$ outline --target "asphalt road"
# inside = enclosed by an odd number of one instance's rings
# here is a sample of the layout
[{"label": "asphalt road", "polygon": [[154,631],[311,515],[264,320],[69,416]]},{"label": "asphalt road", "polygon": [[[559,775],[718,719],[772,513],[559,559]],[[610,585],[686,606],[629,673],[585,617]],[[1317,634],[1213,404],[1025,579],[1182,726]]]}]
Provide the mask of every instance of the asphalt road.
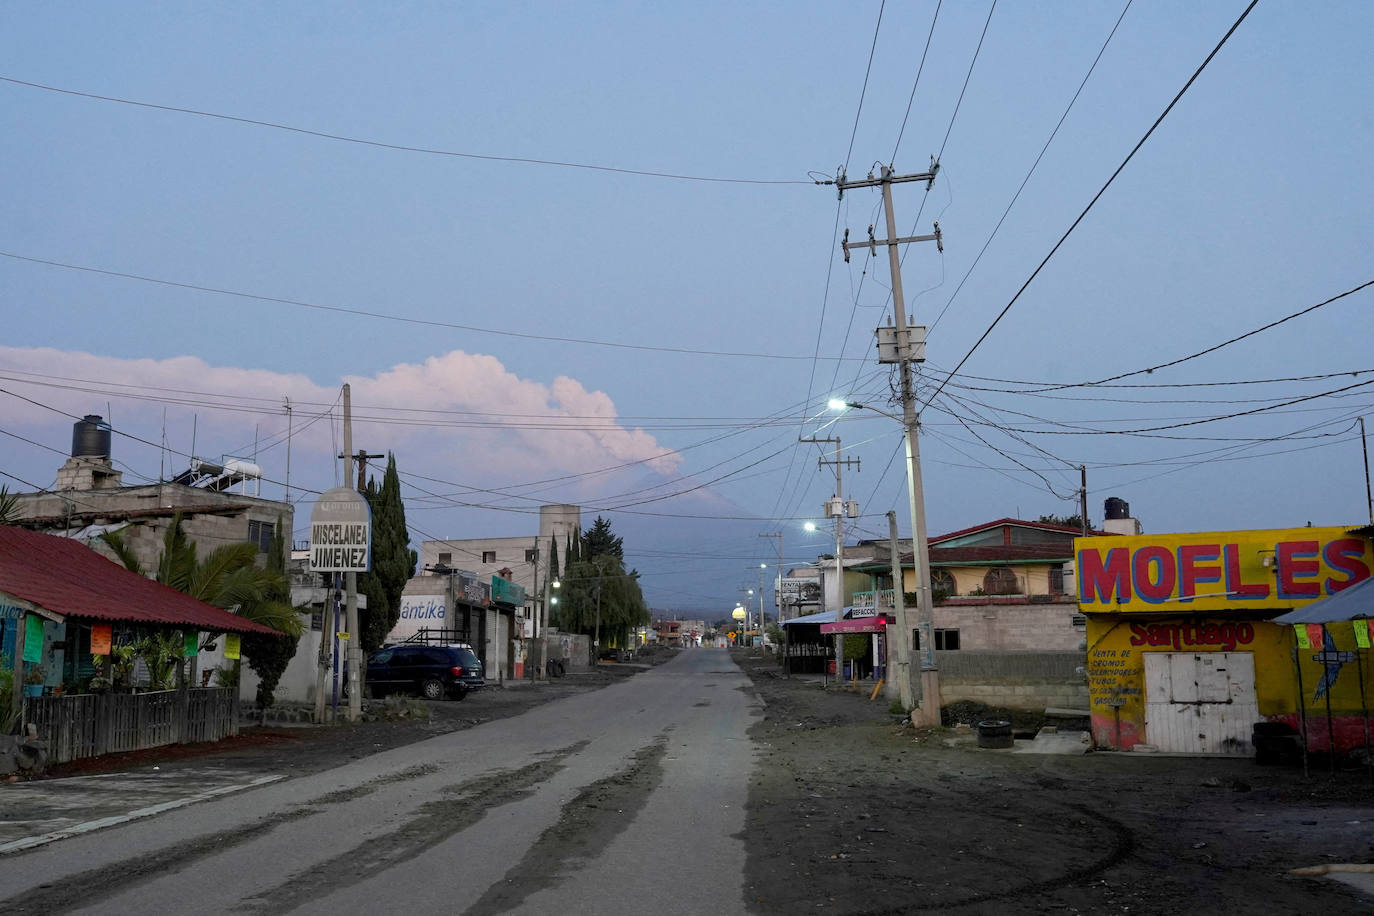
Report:
[{"label": "asphalt road", "polygon": [[[649,902],[656,913],[744,913],[744,804],[756,756],[747,733],[760,711],[757,696],[725,650],[699,649],[612,687],[541,705],[527,713],[359,759],[344,766],[217,797],[0,858],[0,911],[7,913],[305,913],[643,913]],[[678,881],[683,893],[663,893]]]}]

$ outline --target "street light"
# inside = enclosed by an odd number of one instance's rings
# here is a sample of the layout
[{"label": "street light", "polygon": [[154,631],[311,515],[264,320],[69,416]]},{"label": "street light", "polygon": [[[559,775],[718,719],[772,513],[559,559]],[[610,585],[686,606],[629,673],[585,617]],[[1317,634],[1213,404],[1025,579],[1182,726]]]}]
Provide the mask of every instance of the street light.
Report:
[{"label": "street light", "polygon": [[[923,725],[939,725],[941,704],[938,671],[934,657],[933,615],[929,585],[929,556],[917,434],[919,418],[910,399],[904,400],[904,414],[900,416],[879,408],[857,402],[835,398],[829,400],[829,407],[834,410],[855,409],[869,410],[899,422],[903,426],[907,463],[908,492],[913,544],[913,560],[917,601],[917,620],[920,636]],[[908,632],[902,590],[900,558],[894,556],[894,606],[901,639],[898,645],[899,690],[902,705],[909,709],[915,707],[910,674]]]}]

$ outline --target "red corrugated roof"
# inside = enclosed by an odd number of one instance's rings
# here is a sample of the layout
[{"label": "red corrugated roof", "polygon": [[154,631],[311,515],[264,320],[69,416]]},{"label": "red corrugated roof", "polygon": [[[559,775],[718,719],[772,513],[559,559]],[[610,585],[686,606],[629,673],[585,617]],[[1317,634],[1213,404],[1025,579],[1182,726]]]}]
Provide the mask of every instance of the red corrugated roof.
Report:
[{"label": "red corrugated roof", "polygon": [[78,541],[0,525],[0,591],[63,616],[215,631],[275,633],[270,629],[138,575],[109,560]]}]

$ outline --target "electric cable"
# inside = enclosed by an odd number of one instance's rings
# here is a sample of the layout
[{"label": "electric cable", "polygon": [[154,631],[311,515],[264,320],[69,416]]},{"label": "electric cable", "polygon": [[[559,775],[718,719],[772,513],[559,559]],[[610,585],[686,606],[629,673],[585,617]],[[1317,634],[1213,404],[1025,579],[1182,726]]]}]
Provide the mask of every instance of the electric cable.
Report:
[{"label": "electric cable", "polygon": [[890,160],[889,167],[894,163],[901,144],[920,80],[942,4],[942,0],[938,0],[933,16],[914,82]]},{"label": "electric cable", "polygon": [[1122,22],[1133,1],[1128,0],[1062,114],[1006,207],[976,256],[956,288],[931,324],[927,333],[933,332],[965,284],[999,231],[1066,119]]},{"label": "electric cable", "polygon": [[388,314],[384,313],[200,285],[29,256],[0,250],[0,257],[47,266],[170,287],[326,312],[414,325],[529,340],[604,347],[616,349],[721,357],[782,360],[787,361],[828,360],[832,357],[771,354],[660,346],[531,333],[480,327],[443,321]]},{"label": "electric cable", "polygon": [[289,132],[327,140],[404,152],[444,157],[507,163],[538,165],[676,180],[713,183],[767,185],[812,184],[802,179],[760,179],[717,177],[615,167],[540,158],[491,155],[385,142],[325,132],[269,121],[228,115],[202,110],[153,103],[62,88],[0,75],[0,82],[47,92],[179,114],[184,114]]},{"label": "electric cable", "polygon": [[[1259,1],[1251,0],[1250,3],[1167,106],[1091,200],[998,315],[945,379],[955,376],[962,367],[1010,310],[1048,262],[1083,220],[1121,172],[1150,137],[1242,23]],[[930,398],[937,396],[943,386],[943,381]]]}]

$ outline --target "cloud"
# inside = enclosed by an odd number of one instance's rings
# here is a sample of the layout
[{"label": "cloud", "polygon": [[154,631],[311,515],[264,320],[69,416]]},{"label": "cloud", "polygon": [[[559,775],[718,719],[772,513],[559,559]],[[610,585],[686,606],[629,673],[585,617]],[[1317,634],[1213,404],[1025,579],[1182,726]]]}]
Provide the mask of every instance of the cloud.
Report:
[{"label": "cloud", "polygon": [[[452,351],[415,363],[401,363],[371,376],[350,376],[354,450],[395,451],[404,467],[447,480],[502,486],[633,463],[663,475],[673,474],[682,461],[645,432],[622,424],[609,394],[588,390],[574,378],[560,377],[549,384],[518,376],[493,356]],[[190,429],[196,429],[196,454],[201,457],[258,454],[269,479],[285,475],[286,397],[292,401],[292,480],[340,450],[338,387],[318,384],[302,374],[212,365],[199,358],[131,359],[48,348],[0,347],[0,388],[74,415],[109,413],[115,430],[132,433],[153,445],[115,438],[116,456],[150,477],[159,461],[164,409],[171,451],[190,453]],[[32,438],[65,450],[71,419],[16,398],[0,396],[0,422],[32,432]],[[61,459],[48,451],[37,464],[55,470]],[[173,456],[172,464],[179,467],[186,458]]]}]

